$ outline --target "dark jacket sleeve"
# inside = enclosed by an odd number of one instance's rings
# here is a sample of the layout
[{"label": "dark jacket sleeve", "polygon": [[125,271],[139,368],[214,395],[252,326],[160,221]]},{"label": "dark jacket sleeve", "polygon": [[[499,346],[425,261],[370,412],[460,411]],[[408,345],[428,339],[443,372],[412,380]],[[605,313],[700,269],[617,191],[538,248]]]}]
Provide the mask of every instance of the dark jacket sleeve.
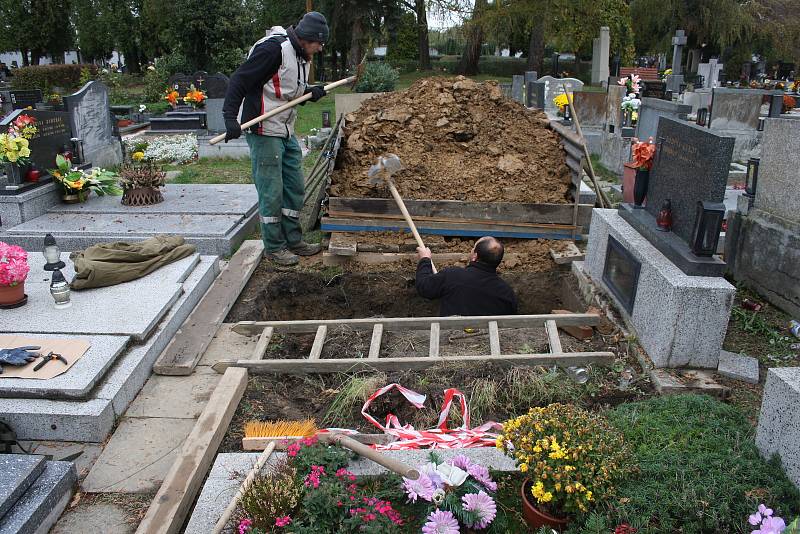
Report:
[{"label": "dark jacket sleeve", "polygon": [[261,89],[264,84],[277,73],[282,61],[281,44],[273,40],[267,40],[256,47],[248,59],[234,72],[229,81],[223,106],[223,117],[228,118],[236,118],[243,99],[247,94]]},{"label": "dark jacket sleeve", "polygon": [[427,258],[423,258],[418,263],[416,273],[416,281],[415,283],[418,294],[423,297],[429,299],[436,299],[442,297],[444,292],[446,274],[442,271],[434,275],[431,260]]}]

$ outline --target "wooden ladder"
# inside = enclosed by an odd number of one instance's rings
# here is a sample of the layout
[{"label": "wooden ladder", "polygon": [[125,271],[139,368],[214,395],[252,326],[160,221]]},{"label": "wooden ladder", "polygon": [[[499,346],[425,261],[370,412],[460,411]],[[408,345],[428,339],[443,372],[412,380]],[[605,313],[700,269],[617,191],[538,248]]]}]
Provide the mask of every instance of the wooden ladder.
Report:
[{"label": "wooden ladder", "polygon": [[[563,352],[557,326],[594,326],[600,323],[597,314],[541,314],[536,315],[458,317],[367,318],[363,319],[239,322],[232,330],[243,335],[260,335],[254,353],[250,359],[222,360],[212,367],[221,374],[229,367],[244,367],[257,374],[269,373],[288,374],[353,372],[364,370],[389,371],[427,368],[443,362],[459,362],[494,363],[506,366],[554,366],[568,367],[592,363],[607,366],[616,358],[613,352]],[[328,331],[338,327],[346,327],[355,331],[372,331],[367,358],[321,358]],[[484,355],[440,356],[441,330],[479,328],[488,330],[490,352]],[[550,352],[531,354],[502,354],[500,340],[500,328],[529,328],[542,326],[546,329]],[[384,333],[424,329],[430,332],[428,356],[382,357],[380,353]],[[283,334],[316,334],[308,357],[285,359],[264,359],[270,341],[276,332]]]}]

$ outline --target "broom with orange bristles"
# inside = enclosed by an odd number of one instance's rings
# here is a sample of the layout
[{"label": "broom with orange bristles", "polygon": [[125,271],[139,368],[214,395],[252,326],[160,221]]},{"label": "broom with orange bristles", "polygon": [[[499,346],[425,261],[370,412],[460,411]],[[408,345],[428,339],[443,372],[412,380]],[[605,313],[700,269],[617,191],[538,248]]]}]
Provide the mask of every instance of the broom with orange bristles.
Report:
[{"label": "broom with orange bristles", "polygon": [[247,440],[253,441],[257,440],[265,448],[217,522],[212,534],[220,534],[232,516],[240,499],[249,488],[256,476],[267,462],[273,451],[279,447],[283,450],[289,443],[317,435],[320,440],[333,444],[337,444],[379,464],[391,471],[410,479],[415,480],[419,478],[419,472],[405,463],[388,457],[360,442],[344,434],[332,432],[320,433],[313,419],[308,419],[301,421],[282,421],[272,422],[250,421],[245,424],[244,431],[243,446]]}]

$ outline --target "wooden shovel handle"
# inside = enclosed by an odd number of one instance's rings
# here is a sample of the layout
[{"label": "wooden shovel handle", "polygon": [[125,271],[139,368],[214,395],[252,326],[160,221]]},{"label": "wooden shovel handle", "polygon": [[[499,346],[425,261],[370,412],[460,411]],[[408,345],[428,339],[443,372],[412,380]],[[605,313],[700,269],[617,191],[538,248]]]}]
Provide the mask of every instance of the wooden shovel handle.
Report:
[{"label": "wooden shovel handle", "polygon": [[393,472],[404,477],[414,480],[418,479],[420,475],[418,471],[405,463],[386,456],[375,450],[345,435],[339,434],[335,434],[327,438],[333,443],[337,443],[342,446],[353,451],[361,456],[373,461]]},{"label": "wooden shovel handle", "polygon": [[[405,204],[396,187],[391,177],[387,177],[387,184],[391,193],[412,233],[419,247],[425,248],[424,243],[407,209]],[[438,272],[434,264],[432,258],[431,260],[432,271],[435,275]]]},{"label": "wooden shovel handle", "polygon": [[[314,95],[307,93],[276,108],[270,111],[248,121],[240,125],[241,129],[244,130],[258,123],[304,102],[309,100]],[[356,78],[355,75],[324,86],[326,92],[330,91],[340,86],[353,82]],[[223,133],[216,136],[209,141],[210,146],[225,140],[226,133]]]}]

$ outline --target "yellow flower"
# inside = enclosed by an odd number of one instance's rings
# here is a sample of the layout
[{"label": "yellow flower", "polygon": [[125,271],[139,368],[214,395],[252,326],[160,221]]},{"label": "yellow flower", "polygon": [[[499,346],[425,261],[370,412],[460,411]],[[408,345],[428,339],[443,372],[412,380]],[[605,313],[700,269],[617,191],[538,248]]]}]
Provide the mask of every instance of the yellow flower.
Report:
[{"label": "yellow flower", "polygon": [[[144,157],[144,152],[140,151],[139,151],[132,153],[132,160],[137,162],[141,161]],[[498,441],[500,441],[499,438]]]},{"label": "yellow flower", "polygon": [[521,463],[519,466],[520,471],[523,473],[527,472],[529,467],[527,463]]}]

